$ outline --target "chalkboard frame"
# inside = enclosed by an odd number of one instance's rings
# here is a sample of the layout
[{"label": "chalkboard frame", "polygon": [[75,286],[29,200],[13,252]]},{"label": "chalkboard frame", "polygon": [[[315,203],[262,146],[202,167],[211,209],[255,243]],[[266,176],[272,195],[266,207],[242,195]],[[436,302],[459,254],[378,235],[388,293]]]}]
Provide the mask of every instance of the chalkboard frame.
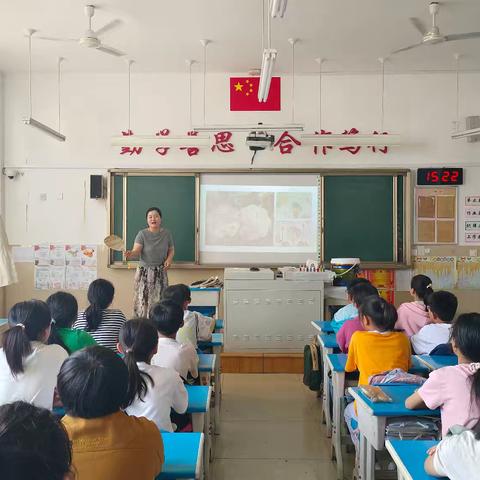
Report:
[{"label": "chalkboard frame", "polygon": [[[398,168],[374,169],[366,169],[298,168],[294,169],[278,168],[230,168],[226,169],[216,168],[181,169],[143,169],[127,168],[125,169],[112,169],[108,171],[109,178],[108,187],[109,209],[109,219],[110,233],[115,233],[114,226],[115,211],[113,203],[114,199],[114,177],[119,174],[129,175],[162,176],[174,176],[183,175],[196,176],[195,210],[196,214],[195,263],[174,263],[171,267],[179,269],[215,269],[222,268],[218,265],[199,264],[199,218],[201,174],[310,174],[319,176],[320,197],[323,201],[323,177],[334,175],[350,175],[365,176],[378,175],[383,176],[387,175],[403,177],[401,197],[403,206],[395,205],[402,220],[403,237],[401,246],[397,244],[397,230],[394,235],[396,250],[402,254],[394,262],[361,262],[365,268],[379,268],[404,269],[411,266],[412,231],[412,197],[411,170]],[[329,260],[323,258],[324,250],[324,205],[322,200],[319,210],[320,225],[319,239],[320,245],[319,252],[319,261]],[[136,262],[130,262],[127,266],[110,252],[108,256],[108,267],[112,268],[125,269],[136,266]],[[277,267],[277,264],[262,264],[261,266]],[[224,266],[240,266],[234,264]],[[122,221],[126,223],[126,217]]]}]

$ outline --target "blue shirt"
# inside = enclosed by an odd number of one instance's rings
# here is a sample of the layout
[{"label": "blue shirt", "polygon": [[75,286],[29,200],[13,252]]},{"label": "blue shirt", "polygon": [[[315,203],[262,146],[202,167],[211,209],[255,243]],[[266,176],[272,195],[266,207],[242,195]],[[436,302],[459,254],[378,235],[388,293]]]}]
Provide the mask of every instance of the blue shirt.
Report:
[{"label": "blue shirt", "polygon": [[331,325],[336,335],[346,321],[354,318],[358,316],[358,310],[352,302],[337,311],[334,315]]}]

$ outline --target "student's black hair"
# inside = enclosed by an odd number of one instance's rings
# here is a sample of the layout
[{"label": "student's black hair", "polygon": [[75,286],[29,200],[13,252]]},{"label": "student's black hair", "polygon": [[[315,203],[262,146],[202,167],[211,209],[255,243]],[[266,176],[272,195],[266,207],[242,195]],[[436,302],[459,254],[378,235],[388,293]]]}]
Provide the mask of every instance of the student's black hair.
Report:
[{"label": "student's black hair", "polygon": [[85,316],[87,323],[86,331],[96,331],[100,324],[102,319],[102,312],[109,307],[113,300],[115,291],[113,284],[105,279],[96,279],[89,285],[87,297],[90,304],[85,311]]},{"label": "student's black hair", "polygon": [[370,283],[360,283],[352,287],[350,295],[354,304],[360,307],[363,303],[364,299],[370,296],[379,296],[377,288]]},{"label": "student's black hair", "polygon": [[[480,313],[466,313],[460,315],[453,323],[451,331],[451,341],[454,341],[456,347],[466,359],[473,363],[480,363]],[[472,398],[476,403],[480,403],[480,369],[477,369],[473,375],[472,386]]]},{"label": "student's black hair", "polygon": [[360,284],[370,284],[370,282],[367,278],[361,277],[356,277],[350,281],[347,287],[347,294],[351,296],[351,292],[353,287]]},{"label": "student's black hair", "polygon": [[394,330],[395,324],[397,321],[397,311],[395,307],[378,295],[372,295],[364,299],[360,309],[361,315],[366,316],[370,319],[375,327],[382,332]]},{"label": "student's black hair", "polygon": [[145,218],[147,218],[149,213],[153,211],[157,212],[159,214],[160,218],[162,218],[162,214],[161,210],[157,207],[151,207],[147,209],[145,216]]},{"label": "student's black hair", "polygon": [[190,289],[187,285],[183,284],[178,284],[167,287],[163,292],[162,295],[162,300],[170,300],[176,303],[183,308],[184,303],[187,301],[191,301],[191,294]]},{"label": "student's black hair", "polygon": [[118,354],[105,347],[99,346],[93,346],[76,351],[64,361],[57,378],[57,389],[66,412],[73,417],[86,418],[96,418],[109,415],[129,406],[135,398],[128,393],[129,379],[128,368]]},{"label": "student's black hair", "polygon": [[63,341],[58,331],[58,328],[71,328],[77,317],[78,311],[78,303],[75,297],[69,293],[60,291],[53,294],[47,298],[46,302],[50,310],[52,321],[53,321],[50,336],[48,342],[50,344],[57,344],[64,348],[67,352],[71,353]]},{"label": "student's black hair", "polygon": [[428,298],[428,307],[442,322],[446,323],[450,323],[453,321],[458,305],[458,301],[456,296],[450,292],[446,291],[436,291],[431,294]]},{"label": "student's black hair", "polygon": [[149,317],[153,322],[159,333],[166,336],[170,336],[176,333],[183,325],[183,315],[184,313],[182,307],[170,300],[164,300],[152,306],[149,313]]},{"label": "student's black hair", "polygon": [[414,276],[411,280],[411,289],[413,289],[419,299],[423,301],[426,307],[428,304],[428,298],[434,291],[432,287],[432,281],[427,275],[419,274]]},{"label": "student's black hair", "polygon": [[158,344],[158,334],[154,323],[147,319],[139,318],[130,320],[124,324],[120,332],[119,339],[124,355],[124,360],[128,369],[129,377],[129,388],[128,393],[129,397],[137,397],[143,401],[148,389],[148,381],[153,388],[154,384],[154,380],[148,373],[140,371],[136,362],[149,362],[152,354]]},{"label": "student's black hair", "polygon": [[32,350],[30,342],[38,340],[40,336],[51,324],[51,317],[49,307],[45,302],[38,300],[30,300],[17,303],[11,309],[8,316],[9,329],[3,333],[3,347],[9,367],[13,376],[17,376],[20,373],[24,372],[23,359],[30,354]]},{"label": "student's black hair", "polygon": [[48,410],[36,407],[26,402],[19,401],[0,406],[0,479],[5,480],[63,480],[65,475],[71,471],[72,455],[70,442],[64,426]]}]

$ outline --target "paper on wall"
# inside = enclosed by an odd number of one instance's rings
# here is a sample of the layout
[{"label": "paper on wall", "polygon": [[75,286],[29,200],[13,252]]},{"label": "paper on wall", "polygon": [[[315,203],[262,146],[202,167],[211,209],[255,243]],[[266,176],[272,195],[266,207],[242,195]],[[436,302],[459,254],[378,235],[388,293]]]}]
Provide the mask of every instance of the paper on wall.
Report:
[{"label": "paper on wall", "polygon": [[423,274],[431,278],[434,290],[445,289],[451,289],[455,287],[456,281],[456,257],[452,256],[417,256],[413,258],[414,266],[414,275]]},{"label": "paper on wall", "polygon": [[46,266],[50,264],[50,245],[46,244],[37,245],[39,244],[35,245],[34,246],[34,255],[35,265],[42,266]]},{"label": "paper on wall", "polygon": [[19,263],[32,263],[34,260],[34,250],[33,246],[26,246],[28,247],[20,246],[12,246],[12,253],[14,262]]},{"label": "paper on wall", "polygon": [[96,267],[97,265],[97,245],[81,245],[80,249],[81,255],[81,261],[82,265],[87,266]]},{"label": "paper on wall", "polygon": [[50,266],[49,269],[50,281],[49,285],[50,289],[58,290],[59,289],[65,289],[65,266]]},{"label": "paper on wall", "polygon": [[37,264],[34,268],[34,283],[35,289],[40,290],[49,290],[50,286],[50,266],[37,266]]},{"label": "paper on wall", "polygon": [[66,244],[68,245],[65,245],[65,252],[66,264],[72,266],[80,266],[82,263],[82,257],[81,246],[76,244],[74,245],[70,244]]},{"label": "paper on wall", "polygon": [[457,272],[458,278],[457,287],[461,289],[480,289],[480,257],[463,256],[465,257],[457,257]]},{"label": "paper on wall", "polygon": [[87,290],[91,282],[93,282],[96,278],[97,280],[97,271],[96,267],[83,266],[82,269],[82,278],[80,284],[80,289],[82,289]]},{"label": "paper on wall", "polygon": [[395,273],[395,280],[396,290],[399,291],[409,291],[411,287],[411,279],[413,276],[413,272],[410,268],[406,270],[396,270]]}]

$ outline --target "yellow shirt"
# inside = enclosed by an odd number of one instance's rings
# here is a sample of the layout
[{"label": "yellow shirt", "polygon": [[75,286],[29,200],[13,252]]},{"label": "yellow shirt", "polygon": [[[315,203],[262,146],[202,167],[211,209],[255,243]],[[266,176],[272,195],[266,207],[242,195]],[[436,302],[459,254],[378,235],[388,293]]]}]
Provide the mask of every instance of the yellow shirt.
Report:
[{"label": "yellow shirt", "polygon": [[358,370],[360,374],[359,381],[359,385],[368,385],[369,377],[377,374],[397,368],[407,371],[410,369],[411,359],[411,349],[408,337],[402,332],[390,332],[382,333],[371,331],[358,331],[353,334],[351,339],[345,371],[350,372]]},{"label": "yellow shirt", "polygon": [[155,424],[145,418],[131,417],[121,411],[104,417],[87,419],[65,416],[62,421],[65,426],[72,444],[73,456],[73,466],[76,473],[75,480],[152,480],[160,473],[164,459],[163,442],[159,431]]}]

